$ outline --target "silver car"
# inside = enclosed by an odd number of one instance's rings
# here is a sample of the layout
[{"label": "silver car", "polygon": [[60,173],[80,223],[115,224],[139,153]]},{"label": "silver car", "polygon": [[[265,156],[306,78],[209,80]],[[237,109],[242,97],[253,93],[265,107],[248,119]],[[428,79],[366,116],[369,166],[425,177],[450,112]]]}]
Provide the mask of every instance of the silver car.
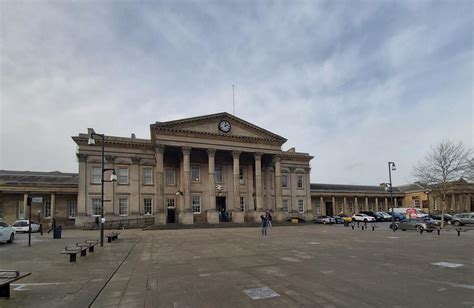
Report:
[{"label": "silver car", "polygon": [[[416,230],[417,232],[424,231],[431,232],[437,228],[439,224],[439,222],[434,220],[428,219],[406,219],[399,222],[395,223],[395,229],[401,229],[402,231],[411,230]],[[392,225],[390,225],[390,228],[392,228]]]},{"label": "silver car", "polygon": [[461,226],[467,224],[474,224],[474,212],[470,212],[472,213],[462,213],[453,215],[451,222],[451,224],[458,226]]},{"label": "silver car", "polygon": [[319,216],[314,219],[315,224],[316,223],[329,224],[335,224],[336,222],[336,221],[333,217],[327,216]]},{"label": "silver car", "polygon": [[0,222],[0,241],[9,243],[13,243],[14,241],[15,234],[15,230],[10,226],[4,222]]}]

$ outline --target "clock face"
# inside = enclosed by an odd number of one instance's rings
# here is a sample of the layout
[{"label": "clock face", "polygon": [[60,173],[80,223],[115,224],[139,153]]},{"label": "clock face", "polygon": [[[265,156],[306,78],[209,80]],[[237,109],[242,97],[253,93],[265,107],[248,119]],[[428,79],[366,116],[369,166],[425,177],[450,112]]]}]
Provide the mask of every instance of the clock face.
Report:
[{"label": "clock face", "polygon": [[223,120],[219,122],[218,127],[220,131],[227,133],[231,130],[231,125],[228,121],[224,120]]}]

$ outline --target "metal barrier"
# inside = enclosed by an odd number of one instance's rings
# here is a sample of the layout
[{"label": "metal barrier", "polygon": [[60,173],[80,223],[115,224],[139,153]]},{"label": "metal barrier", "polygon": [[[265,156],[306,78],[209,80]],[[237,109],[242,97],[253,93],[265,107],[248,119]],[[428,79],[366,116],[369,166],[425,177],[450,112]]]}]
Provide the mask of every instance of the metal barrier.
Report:
[{"label": "metal barrier", "polygon": [[[114,220],[106,221],[104,224],[104,229],[120,229],[136,227],[143,226],[153,225],[155,221],[155,217],[151,217],[137,218],[128,219]],[[99,225],[95,222],[86,222],[83,226],[83,230],[89,230],[98,229]]]}]

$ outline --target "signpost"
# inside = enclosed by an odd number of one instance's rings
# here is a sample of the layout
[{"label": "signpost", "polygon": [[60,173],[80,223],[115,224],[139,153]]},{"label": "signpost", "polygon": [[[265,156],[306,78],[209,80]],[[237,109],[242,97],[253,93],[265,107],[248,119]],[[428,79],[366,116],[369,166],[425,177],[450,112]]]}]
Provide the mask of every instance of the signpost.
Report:
[{"label": "signpost", "polygon": [[32,203],[41,203],[43,202],[43,198],[41,197],[28,197],[27,200],[27,206],[29,207],[29,211],[28,230],[28,246],[31,246],[31,235],[32,227],[31,229],[32,215]]}]

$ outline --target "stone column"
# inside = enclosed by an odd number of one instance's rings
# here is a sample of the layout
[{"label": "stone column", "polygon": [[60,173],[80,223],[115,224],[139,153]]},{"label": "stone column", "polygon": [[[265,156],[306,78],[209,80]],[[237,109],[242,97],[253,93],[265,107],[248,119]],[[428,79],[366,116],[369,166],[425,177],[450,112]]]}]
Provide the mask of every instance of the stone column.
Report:
[{"label": "stone column", "polygon": [[56,193],[52,192],[50,197],[51,199],[51,219],[55,217],[56,201]]},{"label": "stone column", "polygon": [[281,222],[282,221],[286,220],[287,215],[288,214],[283,211],[282,198],[282,194],[281,173],[281,158],[279,155],[275,155],[273,159],[275,164],[275,192],[276,214],[276,220]]},{"label": "stone column", "polygon": [[182,147],[183,159],[183,196],[184,200],[183,211],[179,213],[181,223],[186,224],[193,224],[194,220],[193,213],[191,207],[191,194],[190,187],[191,183],[190,182],[191,178],[190,169],[191,169],[190,165],[190,161],[191,147]]},{"label": "stone column", "polygon": [[312,221],[314,218],[314,213],[313,206],[311,198],[310,176],[310,174],[311,169],[306,167],[305,181],[306,194],[305,209],[306,210],[305,217],[306,221]]},{"label": "stone column", "polygon": [[321,211],[321,215],[324,215],[322,216],[326,215],[326,208],[324,203],[324,199],[321,195],[320,197],[320,201]]},{"label": "stone column", "polygon": [[369,205],[368,198],[366,195],[365,200],[365,211],[368,211],[369,209]]},{"label": "stone column", "polygon": [[346,214],[349,212],[347,206],[347,199],[344,195],[343,202],[343,212]]},{"label": "stone column", "polygon": [[358,198],[356,197],[354,197],[354,207],[355,205],[354,212],[356,214],[360,213],[359,212]]},{"label": "stone column", "polygon": [[375,197],[375,205],[376,209],[373,211],[379,211],[378,202],[378,197]]},{"label": "stone column", "polygon": [[75,226],[83,226],[84,221],[87,221],[87,217],[90,213],[87,206],[87,187],[88,183],[87,166],[87,154],[80,154],[76,154],[79,164],[78,183],[77,206],[77,211],[75,221]]},{"label": "stone column", "polygon": [[265,193],[266,191],[266,199],[264,203],[266,204],[265,208],[269,210],[275,211],[276,210],[273,203],[272,202],[272,197],[271,178],[271,166],[267,165],[265,167],[265,180],[264,178],[266,188]]},{"label": "stone column", "polygon": [[398,202],[396,196],[394,199],[394,204],[391,206],[397,208],[398,206]]},{"label": "stone column", "polygon": [[20,215],[22,213],[19,213],[19,220],[20,219],[24,219],[28,216],[26,216],[27,208],[28,197],[28,193],[24,193],[23,199],[23,203],[22,208],[23,206],[22,212],[23,212],[22,214],[24,215]]},{"label": "stone column", "polygon": [[155,224],[166,224],[166,218],[167,210],[166,205],[164,199],[164,154],[165,146],[160,144],[155,144],[155,158],[156,162],[155,173],[156,197],[156,202],[154,205],[154,211],[153,211],[155,219]]},{"label": "stone column", "polygon": [[333,214],[331,215],[337,215],[336,206],[336,199],[334,195],[332,198],[332,208]]},{"label": "stone column", "polygon": [[471,199],[471,194],[467,194],[466,203],[467,201],[467,211],[469,211],[469,212],[473,210],[471,207],[472,207],[471,204],[472,200]]},{"label": "stone column", "polygon": [[262,170],[261,161],[262,153],[256,153],[254,154],[255,164],[255,187],[256,203],[256,207],[255,218],[254,216],[255,221],[258,221],[258,219],[263,212],[263,200],[262,179]]},{"label": "stone column", "polygon": [[232,151],[233,163],[233,200],[229,209],[232,213],[232,222],[243,223],[244,221],[244,212],[241,212],[239,208],[240,196],[240,181],[239,177],[240,171],[240,159],[241,151]]},{"label": "stone column", "polygon": [[384,211],[387,212],[388,210],[388,200],[385,196],[384,201]]},{"label": "stone column", "polygon": [[132,164],[130,167],[129,175],[130,181],[130,189],[131,195],[130,193],[129,215],[133,215],[136,214],[140,215],[144,215],[144,210],[143,205],[140,199],[141,183],[142,179],[141,174],[141,170],[140,166],[141,158],[139,157],[132,157]]},{"label": "stone column", "polygon": [[219,218],[218,214],[216,210],[216,199],[215,176],[215,157],[216,149],[210,148],[207,150],[208,156],[208,161],[209,183],[209,201],[208,199],[209,208],[207,211],[207,222],[213,224],[219,223]]}]

